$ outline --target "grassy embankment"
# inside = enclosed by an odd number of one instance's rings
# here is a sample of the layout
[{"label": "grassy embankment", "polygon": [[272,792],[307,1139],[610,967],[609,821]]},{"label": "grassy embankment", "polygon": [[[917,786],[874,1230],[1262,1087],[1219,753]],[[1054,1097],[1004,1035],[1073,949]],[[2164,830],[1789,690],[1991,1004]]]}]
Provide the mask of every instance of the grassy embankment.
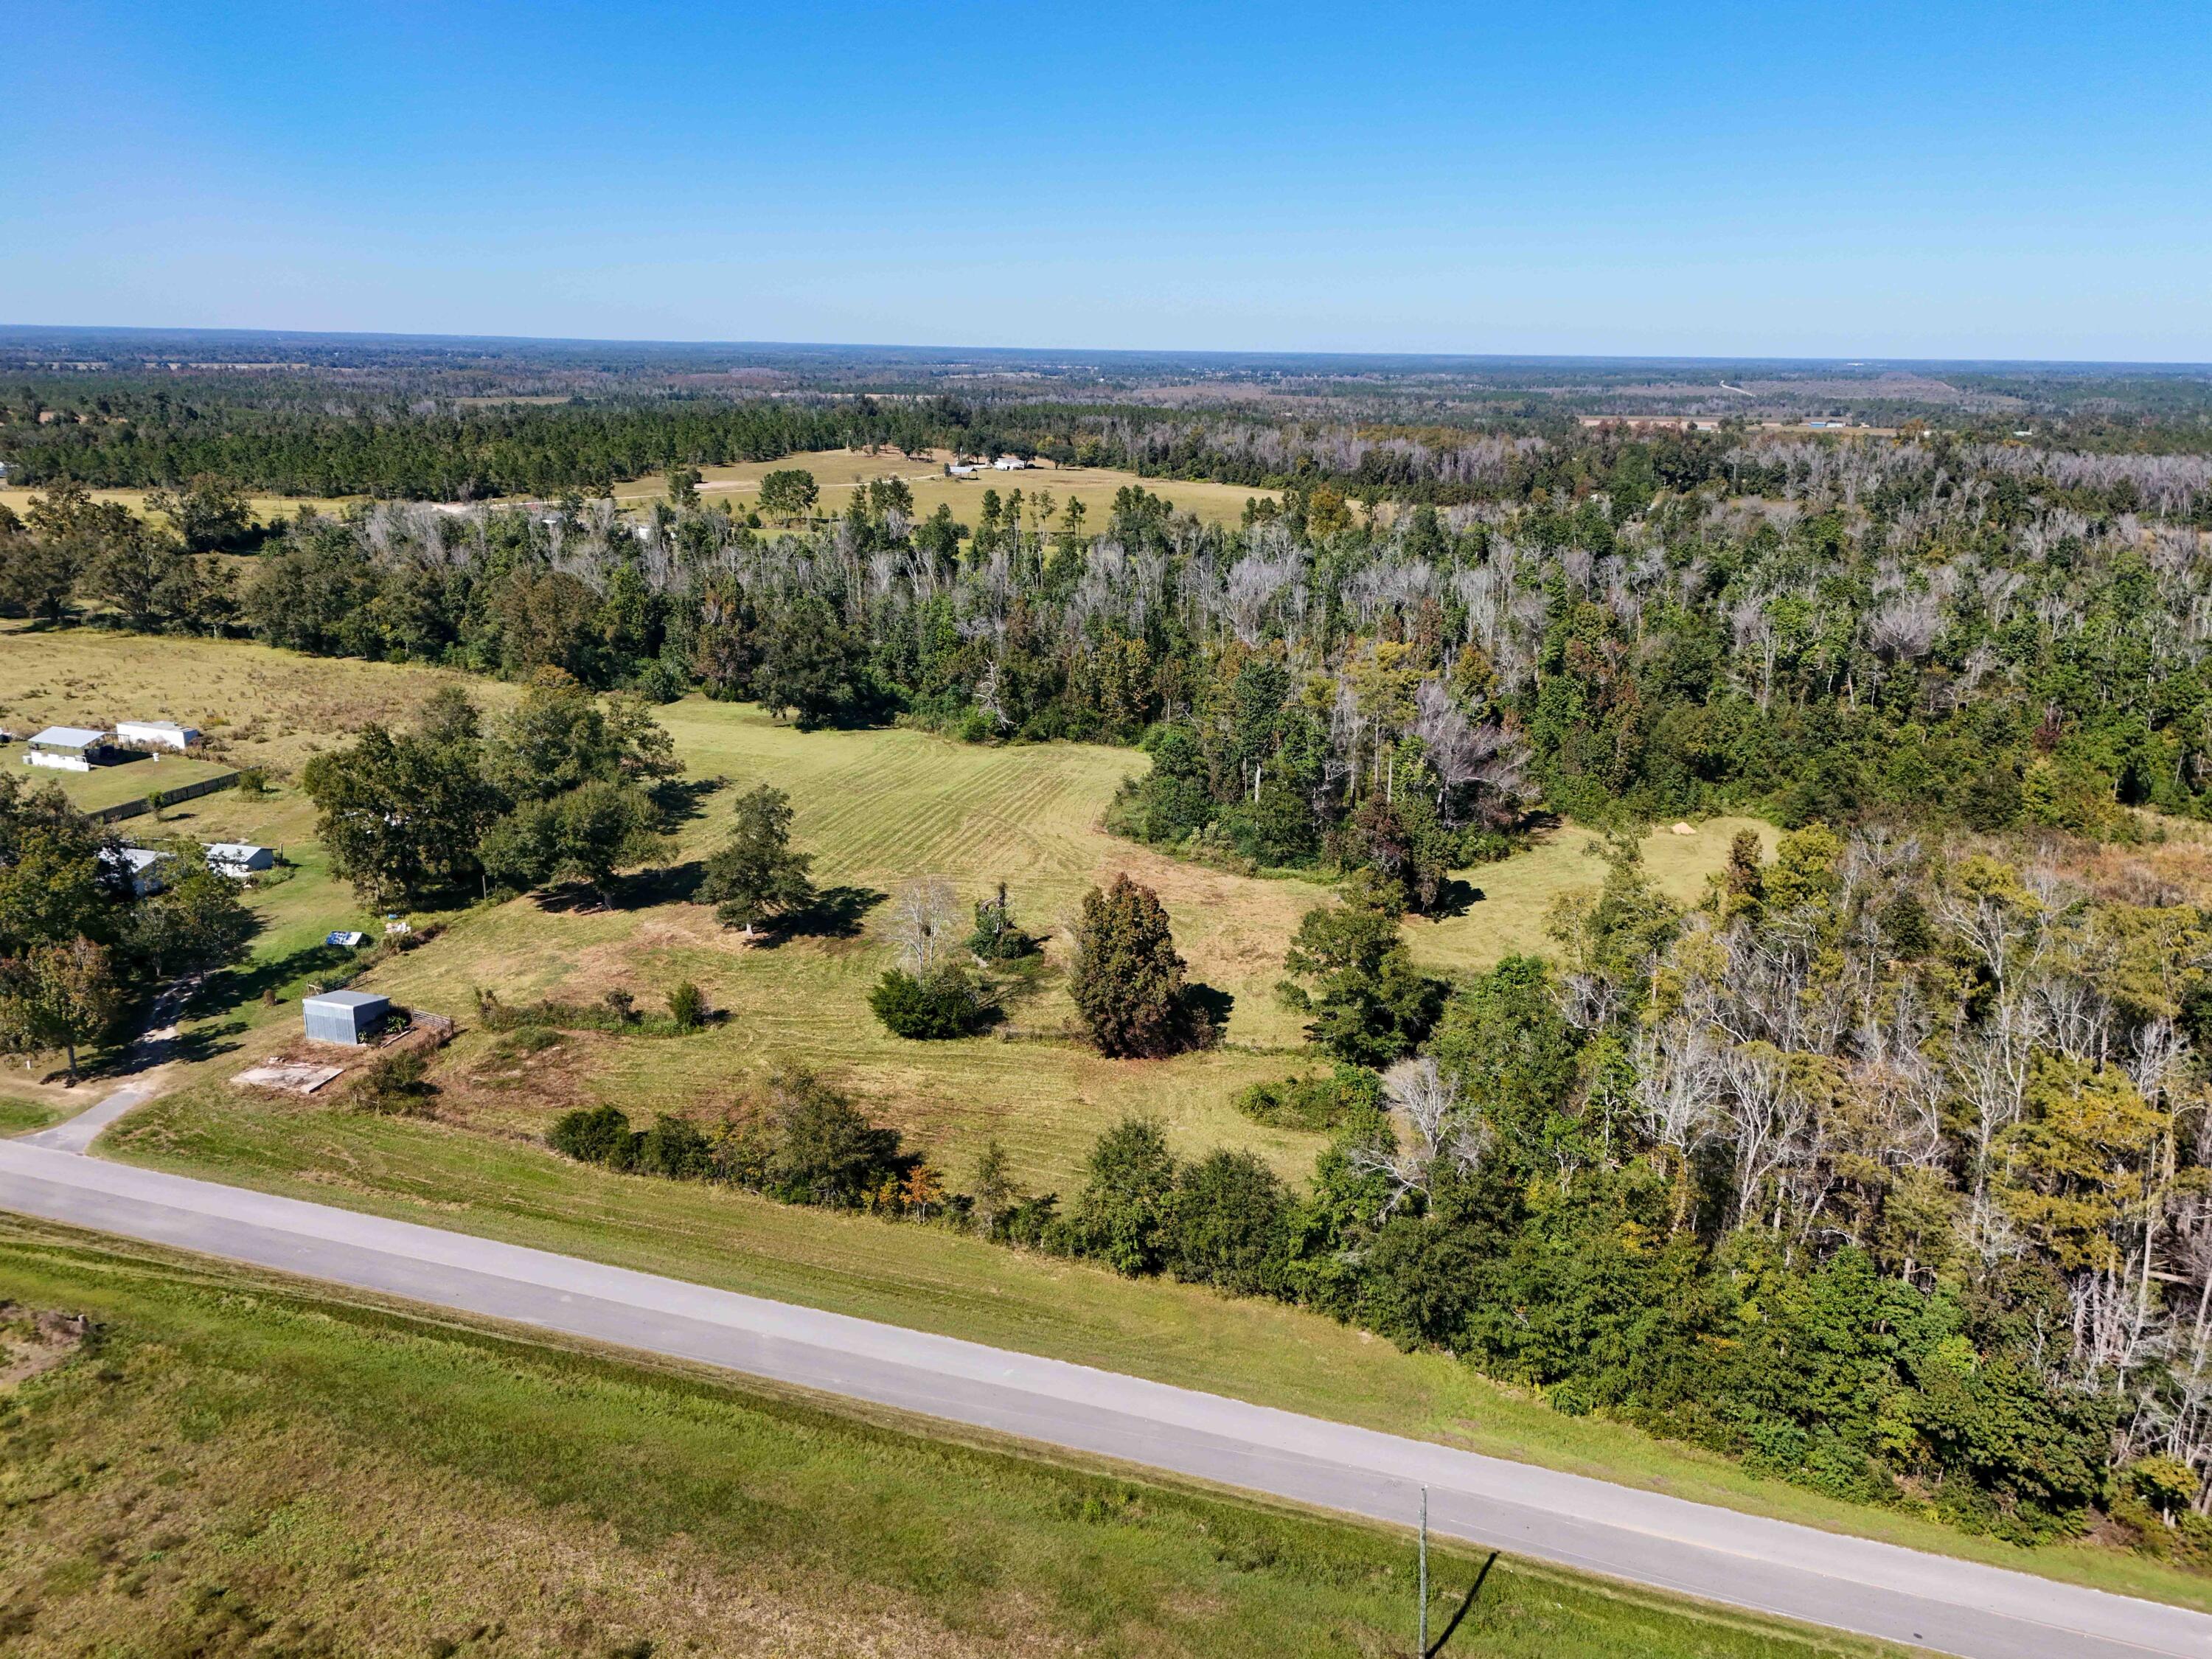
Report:
[{"label": "grassy embankment", "polygon": [[[653,1365],[149,1251],[100,1249],[59,1230],[0,1221],[0,1300],[96,1320],[94,1340],[51,1371],[0,1390],[0,1645],[23,1655],[225,1653],[958,1655],[1386,1655],[1412,1649],[1412,1553],[1405,1537],[1065,1460],[1043,1461],[982,1437],[925,1437],[889,1414],[857,1415],[671,1365]],[[1899,1651],[1503,1560],[1453,1650],[1499,1656],[1743,1659]],[[1433,1615],[1439,1626],[1480,1564],[1464,1550],[1432,1551]]]}]

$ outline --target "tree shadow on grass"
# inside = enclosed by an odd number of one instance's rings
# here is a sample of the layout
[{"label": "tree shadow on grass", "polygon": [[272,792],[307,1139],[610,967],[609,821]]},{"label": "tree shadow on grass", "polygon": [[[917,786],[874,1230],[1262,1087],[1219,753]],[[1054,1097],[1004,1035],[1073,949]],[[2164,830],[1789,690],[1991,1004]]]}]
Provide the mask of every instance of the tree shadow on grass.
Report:
[{"label": "tree shadow on grass", "polygon": [[697,889],[704,879],[705,867],[702,860],[693,860],[676,866],[639,872],[622,880],[618,895],[624,909],[695,902]]},{"label": "tree shadow on grass", "polygon": [[1183,992],[1183,1006],[1200,1046],[1211,1047],[1225,1034],[1236,999],[1234,994],[1200,981],[1188,982]]},{"label": "tree shadow on grass", "polygon": [[888,899],[887,892],[863,886],[837,885],[817,890],[809,905],[787,914],[775,928],[757,934],[755,948],[772,948],[787,939],[805,937],[845,940],[860,936],[867,913]]},{"label": "tree shadow on grass", "polygon": [[663,781],[654,787],[652,797],[666,817],[671,826],[693,822],[703,816],[708,799],[727,787],[728,780],[720,776],[697,779],[683,778]]},{"label": "tree shadow on grass", "polygon": [[1484,902],[1486,895],[1483,890],[1455,877],[1446,877],[1440,884],[1435,902],[1427,912],[1429,921],[1438,921],[1465,916],[1474,903]]},{"label": "tree shadow on grass", "polygon": [[210,975],[187,1005],[187,1012],[211,1012],[234,1007],[272,992],[279,993],[296,981],[336,972],[354,960],[356,952],[325,942],[275,957],[231,968]]}]

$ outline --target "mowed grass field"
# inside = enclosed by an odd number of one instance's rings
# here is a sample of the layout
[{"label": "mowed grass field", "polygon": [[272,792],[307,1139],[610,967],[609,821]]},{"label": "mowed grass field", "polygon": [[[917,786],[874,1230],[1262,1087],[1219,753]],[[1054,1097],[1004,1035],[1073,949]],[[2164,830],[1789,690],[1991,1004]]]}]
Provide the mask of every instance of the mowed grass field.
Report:
[{"label": "mowed grass field", "polygon": [[[340,514],[351,501],[361,498],[289,497],[267,495],[252,495],[247,497],[248,508],[255,519],[265,524],[292,516],[303,504],[332,515]],[[118,502],[143,516],[149,515],[145,499],[151,492],[143,489],[96,489],[88,492],[94,501]],[[33,498],[46,493],[43,488],[0,488],[0,502],[21,516],[27,515]]]},{"label": "mowed grass field", "polygon": [[[33,787],[53,784],[80,810],[91,811],[144,799],[155,791],[169,791],[230,775],[234,768],[182,755],[153,756],[94,769],[82,773],[32,767],[21,763],[20,747],[0,747],[0,763],[15,763],[22,782]],[[125,835],[161,834],[150,816],[130,820]]]},{"label": "mowed grass field", "polygon": [[[1407,1651],[1416,1611],[1410,1539],[1061,1458],[1046,1460],[979,1435],[944,1440],[910,1419],[854,1415],[688,1368],[647,1364],[158,1252],[109,1249],[61,1230],[0,1222],[0,1329],[21,1335],[33,1310],[91,1316],[97,1340],[39,1376],[0,1386],[1,1626],[10,1654],[676,1655],[871,1656],[1372,1656]],[[1887,1645],[1826,1635],[1510,1560],[1498,1564],[1459,1639],[1460,1650],[1524,1659],[1776,1659],[1900,1652]],[[1431,1551],[1432,1619],[1439,1627],[1481,1565],[1479,1554],[1443,1546]]]}]

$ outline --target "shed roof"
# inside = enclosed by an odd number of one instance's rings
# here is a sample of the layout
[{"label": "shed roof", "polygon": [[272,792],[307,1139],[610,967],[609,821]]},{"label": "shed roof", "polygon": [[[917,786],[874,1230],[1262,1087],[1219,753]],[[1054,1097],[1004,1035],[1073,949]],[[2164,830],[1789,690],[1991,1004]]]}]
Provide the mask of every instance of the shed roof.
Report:
[{"label": "shed roof", "polygon": [[303,1007],[314,1006],[358,1008],[386,1006],[389,998],[380,994],[355,990],[338,990],[303,998]]},{"label": "shed roof", "polygon": [[237,861],[250,858],[268,849],[255,844],[228,842],[207,843],[204,850],[210,860],[218,861]]},{"label": "shed roof", "polygon": [[61,747],[84,748],[104,742],[108,735],[104,730],[53,725],[43,730],[28,739],[31,743]]},{"label": "shed roof", "polygon": [[140,730],[156,731],[180,734],[189,729],[175,722],[162,720],[134,720],[119,722],[118,726]]}]

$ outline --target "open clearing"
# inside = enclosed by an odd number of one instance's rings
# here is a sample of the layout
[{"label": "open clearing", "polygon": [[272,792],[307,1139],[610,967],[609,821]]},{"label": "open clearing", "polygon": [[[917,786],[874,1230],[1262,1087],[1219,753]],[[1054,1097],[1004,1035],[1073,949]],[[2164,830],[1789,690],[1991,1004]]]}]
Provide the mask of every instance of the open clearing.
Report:
[{"label": "open clearing", "polygon": [[[702,495],[708,501],[726,498],[745,508],[752,506],[762,477],[770,471],[797,469],[811,472],[821,490],[817,514],[841,514],[854,486],[883,477],[903,478],[913,490],[916,511],[926,518],[946,503],[958,521],[975,526],[986,489],[996,490],[1002,501],[1016,489],[1028,500],[1043,490],[1063,507],[1071,499],[1083,501],[1092,532],[1104,526],[1119,489],[1133,484],[1210,523],[1241,524],[1248,500],[1273,500],[1276,492],[1219,483],[1150,478],[1115,468],[1060,467],[1048,462],[1017,471],[1000,471],[988,465],[973,476],[950,477],[943,471],[951,453],[939,451],[925,459],[888,449],[872,456],[860,450],[799,453],[777,460],[702,468]],[[665,477],[654,475],[613,487],[615,500],[631,506],[665,498]]]},{"label": "open clearing", "polygon": [[[680,1366],[648,1364],[149,1250],[101,1248],[61,1230],[0,1221],[0,1295],[24,1310],[88,1314],[100,1327],[96,1348],[0,1393],[0,1493],[8,1505],[10,1547],[0,1559],[0,1615],[14,1653],[723,1654],[927,1656],[1302,1654],[1369,1656],[1402,1649],[1413,1619],[1410,1541],[1399,1535],[1017,1450],[981,1436],[927,1439],[908,1419],[843,1412]],[[1490,1655],[1724,1659],[1895,1652],[1507,1561],[1492,1572],[1462,1640]],[[1442,1547],[1431,1559],[1439,1625],[1480,1562]]]},{"label": "open clearing", "polygon": [[[894,477],[908,480],[921,514],[932,515],[940,503],[950,504],[957,520],[975,525],[986,489],[997,489],[1002,500],[1018,488],[1026,498],[1047,490],[1063,506],[1072,499],[1084,501],[1092,532],[1103,526],[1119,489],[1136,484],[1211,523],[1239,523],[1248,499],[1273,499],[1274,492],[1211,482],[1148,478],[1120,469],[1060,467],[1049,463],[1006,473],[987,466],[974,477],[948,477],[943,470],[950,452],[934,452],[928,459],[886,449],[874,455],[854,450],[799,453],[776,460],[703,467],[702,496],[750,508],[762,477],[771,471],[798,469],[811,472],[821,489],[818,514],[841,513],[852,487],[872,479]],[[290,517],[303,505],[336,516],[368,498],[249,497],[252,514],[264,524]],[[666,497],[666,477],[656,473],[612,487],[614,499],[632,508]],[[93,489],[94,499],[117,501],[143,515],[148,491],[141,489]],[[0,502],[23,514],[39,489],[0,488]]]}]

